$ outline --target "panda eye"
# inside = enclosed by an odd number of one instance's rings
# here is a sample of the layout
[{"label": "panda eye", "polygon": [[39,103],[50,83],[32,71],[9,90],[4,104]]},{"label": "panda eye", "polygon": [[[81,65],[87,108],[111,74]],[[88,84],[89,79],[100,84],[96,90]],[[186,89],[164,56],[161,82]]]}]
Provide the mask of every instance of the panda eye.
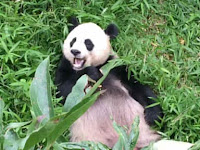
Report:
[{"label": "panda eye", "polygon": [[70,42],[70,46],[71,48],[76,41],[76,38],[72,38],[74,39]]},{"label": "panda eye", "polygon": [[94,45],[90,39],[86,39],[84,43],[85,43],[87,50],[91,51],[93,49]]}]

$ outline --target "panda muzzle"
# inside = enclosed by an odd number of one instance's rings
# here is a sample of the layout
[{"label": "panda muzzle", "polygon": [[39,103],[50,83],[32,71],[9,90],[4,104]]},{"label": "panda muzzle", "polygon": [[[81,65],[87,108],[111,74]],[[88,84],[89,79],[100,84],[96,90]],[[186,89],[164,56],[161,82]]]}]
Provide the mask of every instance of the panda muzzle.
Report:
[{"label": "panda muzzle", "polygon": [[85,63],[85,59],[83,58],[74,58],[74,60],[73,64],[74,68],[79,69],[83,67]]}]

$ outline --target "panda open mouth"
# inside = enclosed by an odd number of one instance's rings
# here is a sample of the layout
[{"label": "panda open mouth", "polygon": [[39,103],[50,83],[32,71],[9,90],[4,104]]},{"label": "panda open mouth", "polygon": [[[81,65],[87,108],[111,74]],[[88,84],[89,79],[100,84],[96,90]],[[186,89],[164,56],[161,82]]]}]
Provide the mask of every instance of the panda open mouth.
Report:
[{"label": "panda open mouth", "polygon": [[74,58],[74,60],[73,65],[74,69],[81,69],[84,65],[86,61],[84,58]]}]

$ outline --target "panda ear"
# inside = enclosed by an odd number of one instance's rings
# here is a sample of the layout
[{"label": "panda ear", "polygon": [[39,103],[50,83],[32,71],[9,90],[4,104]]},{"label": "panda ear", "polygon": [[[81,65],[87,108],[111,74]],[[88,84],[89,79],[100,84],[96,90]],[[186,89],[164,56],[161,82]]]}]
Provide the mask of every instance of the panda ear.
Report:
[{"label": "panda ear", "polygon": [[117,36],[119,32],[117,26],[115,24],[112,24],[108,25],[109,26],[105,29],[105,33],[109,36],[110,36],[111,39],[113,39]]},{"label": "panda ear", "polygon": [[70,33],[74,28],[80,24],[77,18],[75,17],[70,17],[69,22],[70,23],[69,28]]}]

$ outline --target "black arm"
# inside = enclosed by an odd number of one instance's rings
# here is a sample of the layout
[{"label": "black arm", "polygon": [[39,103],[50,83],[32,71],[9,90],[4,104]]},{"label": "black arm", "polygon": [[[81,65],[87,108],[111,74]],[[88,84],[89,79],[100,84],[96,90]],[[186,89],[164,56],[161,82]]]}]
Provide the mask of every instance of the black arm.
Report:
[{"label": "black arm", "polygon": [[67,96],[71,91],[73,86],[74,86],[76,82],[79,77],[77,73],[73,70],[71,65],[70,62],[63,57],[61,60],[59,65],[56,71],[55,79],[55,83],[58,89],[58,92],[57,97],[59,97],[63,96],[63,100],[61,102],[63,105]]},{"label": "black arm", "polygon": [[102,75],[100,71],[95,67],[91,66],[84,69],[80,71],[77,71],[73,70],[72,66],[69,61],[65,58],[63,57],[61,60],[59,65],[56,71],[55,83],[58,88],[58,92],[57,97],[63,97],[63,99],[61,102],[63,105],[65,101],[65,100],[68,95],[72,90],[73,86],[75,85],[77,80],[84,74],[86,74],[92,79],[96,81],[102,77]]},{"label": "black arm", "polygon": [[[128,81],[128,74],[126,68],[126,66],[120,66],[115,68],[110,72],[119,78],[124,86],[126,87],[130,95],[137,101],[145,108],[145,107],[154,103],[156,102],[152,99],[156,99],[156,97],[152,90],[147,86],[143,85],[136,80],[131,76],[131,77]],[[159,118],[157,117],[161,117],[163,116],[162,111],[160,105],[156,105],[156,106],[148,108],[145,109],[145,118],[148,124],[151,125],[155,124],[155,120],[159,121]]]}]

